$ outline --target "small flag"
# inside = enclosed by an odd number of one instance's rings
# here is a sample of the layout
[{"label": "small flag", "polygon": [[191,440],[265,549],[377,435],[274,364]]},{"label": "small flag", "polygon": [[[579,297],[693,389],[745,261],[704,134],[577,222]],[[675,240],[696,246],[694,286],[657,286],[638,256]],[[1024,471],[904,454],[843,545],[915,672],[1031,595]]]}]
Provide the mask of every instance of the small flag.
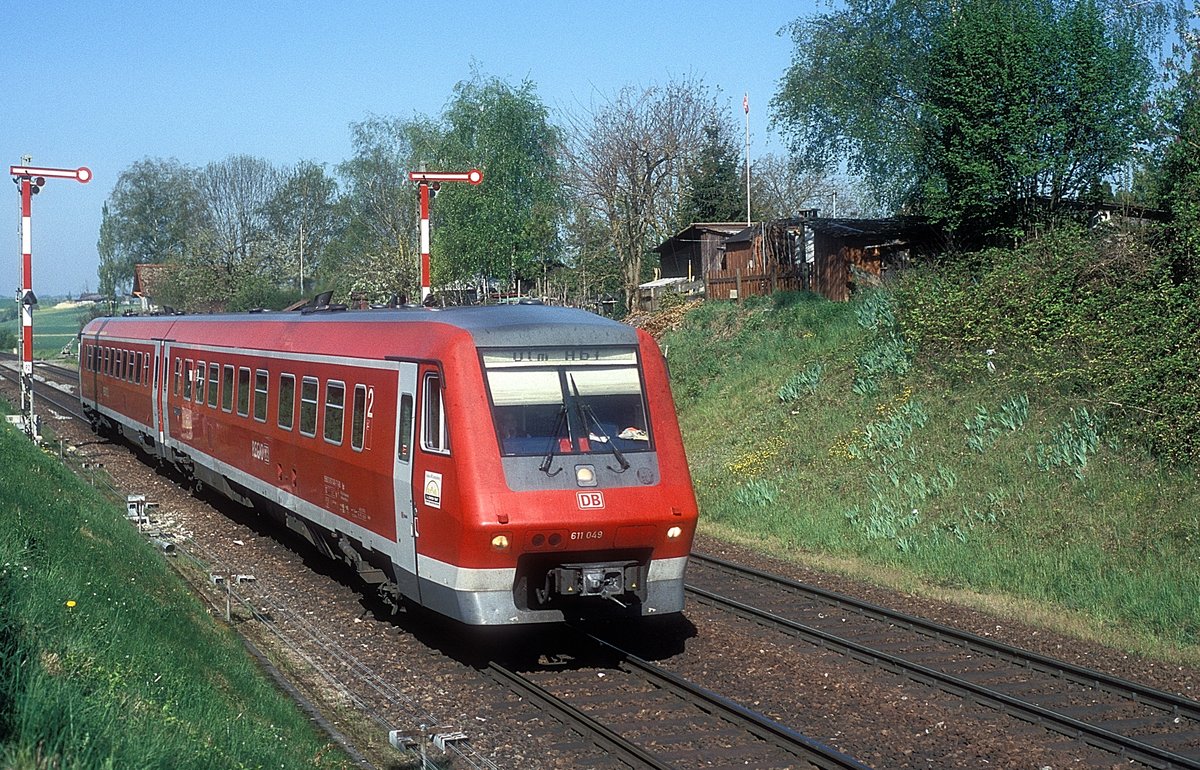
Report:
[{"label": "small flag", "polygon": [[746,114],[748,114],[749,110],[748,93],[745,93],[743,100],[743,107]]}]

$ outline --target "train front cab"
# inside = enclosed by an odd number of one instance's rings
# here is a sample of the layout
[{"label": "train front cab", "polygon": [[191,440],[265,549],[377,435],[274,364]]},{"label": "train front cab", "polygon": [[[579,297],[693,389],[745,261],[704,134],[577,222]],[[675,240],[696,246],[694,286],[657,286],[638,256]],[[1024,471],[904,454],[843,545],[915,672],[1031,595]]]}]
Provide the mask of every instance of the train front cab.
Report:
[{"label": "train front cab", "polygon": [[[479,413],[462,432],[473,437],[469,449],[485,454],[456,506],[476,510],[479,533],[460,538],[456,562],[478,566],[436,579],[446,565],[435,560],[421,559],[421,601],[446,614],[474,624],[551,622],[573,617],[660,615],[683,609],[683,573],[695,526],[696,507],[661,358],[655,346],[647,363],[637,345],[537,348],[484,348],[479,355],[489,420]],[[441,404],[432,405],[433,390],[424,388],[421,445],[430,441],[429,428],[443,418]],[[434,470],[435,493],[426,472],[413,478],[413,493],[426,499],[452,487]],[[459,478],[474,463],[459,453]]]}]

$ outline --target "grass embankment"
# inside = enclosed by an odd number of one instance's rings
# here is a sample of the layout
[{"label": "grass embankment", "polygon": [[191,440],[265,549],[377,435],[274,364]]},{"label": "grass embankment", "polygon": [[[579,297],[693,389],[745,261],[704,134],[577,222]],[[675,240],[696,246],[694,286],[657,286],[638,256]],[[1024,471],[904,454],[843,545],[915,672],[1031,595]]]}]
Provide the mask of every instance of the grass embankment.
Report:
[{"label": "grass embankment", "polygon": [[994,610],[1052,622],[1061,628],[1151,653],[1200,662],[1195,642],[1200,623],[1200,492],[1194,474],[1159,464],[1127,436],[1138,435],[1136,421],[1121,422],[1112,405],[1076,382],[1069,391],[1036,377],[1012,375],[1018,344],[974,358],[975,376],[946,366],[950,361],[923,359],[896,324],[896,294],[877,292],[840,305],[809,295],[783,295],[755,304],[708,303],[689,312],[683,327],[664,338],[701,511],[701,531],[761,543],[783,554],[908,588],[958,594]]},{"label": "grass embankment", "polygon": [[35,449],[24,437],[4,425],[0,434],[0,768],[167,768],[346,767],[349,763],[258,670],[232,633],[218,626],[157,553],[124,519],[123,511],[75,478],[61,463]]}]

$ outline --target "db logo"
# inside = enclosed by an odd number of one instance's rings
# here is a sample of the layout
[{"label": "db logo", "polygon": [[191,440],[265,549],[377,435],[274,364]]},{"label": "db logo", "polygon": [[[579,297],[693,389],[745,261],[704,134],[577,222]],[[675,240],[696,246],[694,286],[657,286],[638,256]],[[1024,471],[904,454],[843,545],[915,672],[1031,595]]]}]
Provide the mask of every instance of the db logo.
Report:
[{"label": "db logo", "polygon": [[577,501],[579,509],[603,509],[605,506],[602,492],[598,491],[592,491],[588,492],[577,492]]}]

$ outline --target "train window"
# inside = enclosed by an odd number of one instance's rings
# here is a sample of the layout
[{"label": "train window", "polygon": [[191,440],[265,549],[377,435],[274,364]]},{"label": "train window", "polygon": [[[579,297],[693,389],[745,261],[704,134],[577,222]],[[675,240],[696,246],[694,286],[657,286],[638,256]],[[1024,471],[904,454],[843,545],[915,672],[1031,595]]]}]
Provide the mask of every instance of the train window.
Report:
[{"label": "train window", "polygon": [[184,389],[183,398],[189,401],[192,397],[193,377],[193,360],[187,359],[184,363]]},{"label": "train window", "polygon": [[226,412],[231,412],[233,407],[233,399],[235,387],[234,378],[234,368],[231,364],[223,367],[221,400],[222,406],[222,410]]},{"label": "train window", "polygon": [[545,455],[549,446],[559,453],[621,453],[650,451],[652,444],[636,350],[628,348],[604,348],[569,351],[569,355],[527,350],[484,350],[483,361],[501,453],[507,456]]},{"label": "train window", "polygon": [[182,369],[182,361],[180,358],[176,357],[174,361],[173,384],[172,388],[173,394],[177,397],[181,395]]},{"label": "train window", "polygon": [[123,380],[127,379],[127,351],[122,349],[117,351],[117,378]]},{"label": "train window", "polygon": [[356,385],[355,387],[352,411],[351,442],[352,448],[358,451],[362,450],[364,445],[365,425],[367,397],[367,389],[365,385]]},{"label": "train window", "polygon": [[250,369],[243,367],[239,367],[238,372],[237,405],[237,413],[241,416],[247,416],[249,413],[250,397]]},{"label": "train window", "polygon": [[341,382],[330,381],[326,383],[324,413],[324,437],[327,442],[340,445],[343,441],[345,384]]},{"label": "train window", "polygon": [[151,372],[150,368],[152,359],[152,354],[148,353],[144,355],[143,364],[143,384],[148,385],[152,385]]},{"label": "train window", "polygon": [[431,372],[425,375],[423,386],[422,448],[427,451],[442,453],[449,453],[443,405],[441,394],[441,376],[437,373]]},{"label": "train window", "polygon": [[104,347],[104,374],[111,376],[112,370],[112,348]]},{"label": "train window", "polygon": [[413,415],[413,396],[409,394],[404,394],[401,399],[399,428],[398,459],[402,462],[409,462],[411,455],[411,451]]},{"label": "train window", "polygon": [[208,381],[207,404],[210,407],[215,408],[217,403],[219,388],[219,381],[220,365],[216,363],[209,363],[208,372]]},{"label": "train window", "polygon": [[278,424],[280,428],[290,431],[293,427],[294,415],[295,376],[291,374],[280,374],[279,381]]},{"label": "train window", "polygon": [[195,378],[195,402],[202,405],[205,400],[206,364],[202,360],[196,363]]},{"label": "train window", "polygon": [[318,395],[318,382],[316,378],[306,377],[302,379],[300,408],[299,429],[301,434],[309,437],[315,436]]},{"label": "train window", "polygon": [[256,370],[255,377],[254,419],[260,422],[265,422],[267,413],[268,387],[268,372],[264,370]]}]

